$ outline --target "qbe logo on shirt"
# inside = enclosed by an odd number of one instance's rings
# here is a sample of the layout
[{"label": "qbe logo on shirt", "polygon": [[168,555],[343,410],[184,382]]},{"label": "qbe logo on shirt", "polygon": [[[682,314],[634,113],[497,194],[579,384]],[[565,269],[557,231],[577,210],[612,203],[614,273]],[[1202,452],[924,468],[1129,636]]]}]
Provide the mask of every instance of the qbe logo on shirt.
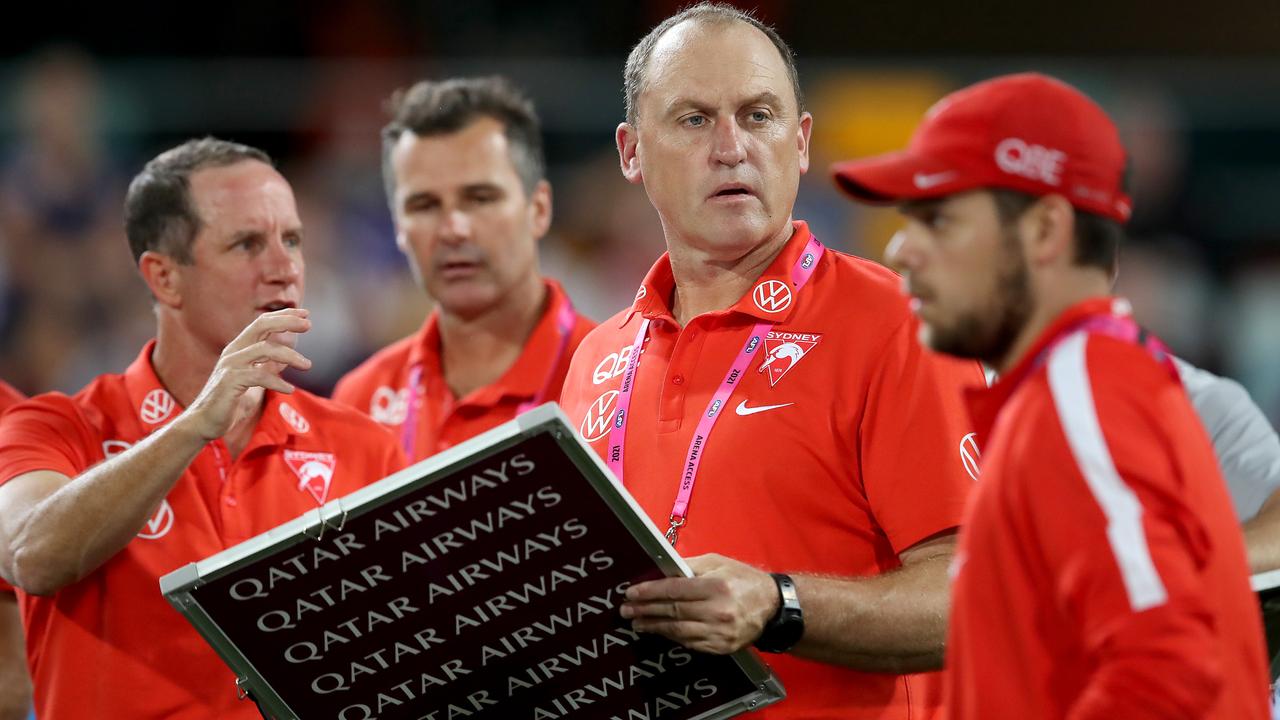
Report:
[{"label": "qbe logo on shirt", "polygon": [[616,352],[607,354],[595,368],[592,375],[593,384],[598,385],[623,374],[627,369],[633,350],[633,345],[625,345]]},{"label": "qbe logo on shirt", "polygon": [[279,413],[283,418],[297,433],[302,434],[307,433],[310,428],[309,421],[290,405],[284,401],[279,406]]},{"label": "qbe logo on shirt", "polygon": [[409,391],[407,387],[396,390],[388,386],[384,385],[377,388],[371,397],[370,408],[370,416],[378,423],[390,426],[398,426],[404,423],[408,414],[408,399]]}]

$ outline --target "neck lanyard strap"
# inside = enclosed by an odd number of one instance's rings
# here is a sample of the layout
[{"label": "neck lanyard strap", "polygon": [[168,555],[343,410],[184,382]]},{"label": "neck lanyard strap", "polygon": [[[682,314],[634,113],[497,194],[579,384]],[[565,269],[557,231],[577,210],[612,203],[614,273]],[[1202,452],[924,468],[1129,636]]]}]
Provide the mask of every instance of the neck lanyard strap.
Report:
[{"label": "neck lanyard strap", "polygon": [[576,320],[575,309],[566,295],[559,304],[557,312],[557,330],[558,336],[557,351],[539,390],[531,399],[520,404],[517,410],[517,414],[521,414],[539,405],[544,402],[566,355],[570,339]]},{"label": "neck lanyard strap", "polygon": [[[517,408],[517,415],[534,408],[545,400],[568,351],[569,342],[576,322],[576,311],[569,298],[565,295],[560,301],[556,310],[557,350],[546,376],[539,390],[531,399],[519,404]],[[406,400],[406,413],[401,432],[401,443],[409,463],[414,461],[419,410],[415,407],[420,402],[420,387],[423,370],[423,362],[418,362],[410,367]],[[517,361],[523,361],[523,349]]]},{"label": "neck lanyard strap", "polygon": [[411,366],[409,374],[407,391],[405,401],[405,418],[402,424],[401,435],[401,443],[405,453],[406,459],[409,463],[414,462],[417,423],[419,411],[416,406],[420,403],[420,395],[419,390],[423,367],[422,363],[418,362]]},{"label": "neck lanyard strap", "polygon": [[[669,543],[674,546],[678,538],[678,530],[686,524],[692,494],[702,458],[705,454],[711,432],[751,361],[773,325],[772,321],[756,323],[701,417],[696,428],[682,467],[679,488],[669,518],[669,526],[665,534]],[[626,425],[644,343],[647,338],[650,320],[646,317],[641,323],[633,344],[617,399],[617,410],[610,434],[606,459],[608,466],[621,484],[624,478],[624,453]],[[791,279],[797,295],[810,278],[825,249],[816,238],[811,237],[803,252],[791,270]]]},{"label": "neck lanyard strap", "polygon": [[1036,368],[1043,365],[1056,346],[1075,332],[1083,332],[1109,336],[1141,347],[1170,374],[1175,381],[1181,384],[1180,374],[1172,358],[1172,352],[1159,338],[1142,328],[1129,314],[1113,314],[1089,316],[1058,335],[1038,356],[1035,363]]}]

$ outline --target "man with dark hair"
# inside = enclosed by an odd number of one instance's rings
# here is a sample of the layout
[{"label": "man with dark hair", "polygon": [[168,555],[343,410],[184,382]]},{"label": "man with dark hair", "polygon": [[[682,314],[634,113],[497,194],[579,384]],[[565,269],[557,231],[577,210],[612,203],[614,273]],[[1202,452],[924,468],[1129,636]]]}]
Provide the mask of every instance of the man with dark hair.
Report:
[{"label": "man with dark hair", "polygon": [[149,718],[258,718],[252,703],[237,702],[233,674],[156,589],[159,576],[252,537],[401,468],[404,458],[390,435],[360,414],[295,388],[278,375],[286,366],[305,371],[311,362],[293,348],[296,336],[312,327],[303,297],[302,227],[289,184],[257,149],[206,138],[186,143],[153,159],[131,183],[126,201],[127,231],[143,279],[154,298],[158,333],[123,374],[100,376],[73,397],[51,392],[15,406],[0,420],[0,574],[20,589],[37,713],[42,720],[94,717]]},{"label": "man with dark hair", "polygon": [[[858,199],[898,203],[908,222],[887,250],[890,261],[902,271],[923,342],[935,350],[984,361],[1002,375],[998,384],[970,391],[968,401],[982,450],[982,477],[972,498],[954,568],[954,596],[947,649],[947,709],[954,720],[1003,717],[1083,720],[1161,718],[1259,720],[1268,717],[1266,668],[1260,615],[1248,581],[1244,544],[1214,453],[1165,347],[1134,324],[1127,302],[1110,295],[1116,248],[1131,206],[1122,184],[1126,155],[1111,119],[1085,95],[1056,79],[1029,73],[991,79],[948,95],[930,110],[905,151],[837,166],[838,183]],[[1011,209],[1009,190],[1023,195]]]},{"label": "man with dark hair", "polygon": [[[668,248],[640,287],[633,305],[591,332],[576,355],[561,398],[568,415],[693,568],[695,575],[632,585],[621,611],[639,631],[657,632],[696,650],[726,654],[752,645],[775,654],[768,660],[787,688],[787,700],[760,713],[764,718],[922,718],[938,709],[933,676],[914,673],[941,667],[947,600],[946,568],[971,478],[965,471],[966,435],[958,388],[983,382],[977,363],[949,361],[921,351],[895,276],[883,267],[824,248],[792,214],[800,175],[808,169],[811,117],[801,106],[790,49],[758,21],[727,5],[701,4],[665,21],[637,45],[627,63],[628,120],[616,129],[623,177],[644,187],[661,220]],[[600,358],[626,353],[619,373],[599,373]]]},{"label": "man with dark hair", "polygon": [[383,171],[398,242],[421,286],[437,305],[418,332],[387,347],[345,376],[336,386],[333,398],[365,412],[397,432],[410,462],[423,459],[502,423],[529,408],[558,397],[573,352],[594,323],[577,313],[558,283],[540,276],[537,244],[549,229],[552,211],[551,188],[546,179],[540,127],[532,102],[503,78],[423,81],[392,98],[392,119],[383,132]]},{"label": "man with dark hair", "polygon": [[168,151],[146,165],[142,171],[131,183],[125,205],[125,231],[135,263],[139,263],[147,251],[160,252],[187,266],[193,262],[192,245],[202,223],[191,195],[191,176],[198,169],[224,167],[247,161],[273,165],[267,153],[256,148],[207,137],[187,142]]}]

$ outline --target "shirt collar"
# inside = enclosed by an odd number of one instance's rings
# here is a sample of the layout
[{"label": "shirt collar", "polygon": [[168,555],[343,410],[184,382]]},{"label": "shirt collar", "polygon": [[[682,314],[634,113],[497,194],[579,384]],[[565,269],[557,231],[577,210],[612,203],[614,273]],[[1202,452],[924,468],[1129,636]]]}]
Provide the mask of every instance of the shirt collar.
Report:
[{"label": "shirt collar", "polygon": [[[165,426],[185,410],[164,386],[155,371],[152,356],[157,342],[153,339],[147,343],[124,373],[125,385],[132,412],[138,419],[143,437]],[[245,450],[260,445],[284,445],[293,435],[303,435],[310,432],[310,421],[296,409],[296,403],[290,402],[290,396],[266,390],[262,415]]]},{"label": "shirt collar", "polygon": [[312,421],[300,408],[302,404],[299,400],[303,391],[297,390],[292,394],[288,395],[266,390],[264,400],[262,414],[252,436],[246,446],[244,452],[260,446],[280,446],[289,444],[296,437],[307,437],[315,432]]},{"label": "shirt collar", "polygon": [[[795,282],[792,277],[792,269],[804,251],[811,236],[806,222],[793,221],[793,232],[783,248],[745,294],[725,312],[744,314],[763,322],[781,323],[789,319],[795,310],[796,302]],[[625,313],[618,325],[623,328],[637,312],[647,319],[664,319],[674,322],[671,302],[674,296],[675,282],[671,267],[669,253],[664,253],[647,274],[639,289],[629,312]]]},{"label": "shirt collar", "polygon": [[965,389],[966,402],[978,437],[984,441],[988,438],[1000,411],[1024,381],[1040,367],[1040,358],[1055,342],[1091,317],[1103,315],[1128,316],[1132,311],[1128,301],[1119,297],[1103,296],[1087,299],[1070,307],[1060,314],[1038,337],[1029,350],[1020,357],[1014,367],[989,387],[974,387]]},{"label": "shirt collar", "polygon": [[[547,292],[545,308],[516,361],[496,382],[475,391],[462,401],[479,404],[495,404],[504,397],[532,398],[538,395],[553,370],[552,364],[565,358],[557,358],[561,341],[560,314],[565,311],[573,313],[572,304],[561,286],[551,279],[545,277],[543,281]],[[419,333],[418,341],[412,347],[409,359],[410,366],[421,363],[424,375],[443,376],[441,357],[441,341],[437,308],[431,312]],[[567,331],[574,332],[571,326]]]},{"label": "shirt collar", "polygon": [[138,420],[144,436],[171,422],[184,409],[163,385],[155,371],[151,358],[156,345],[156,340],[152,339],[143,348],[124,373],[125,386],[130,405],[131,411]]},{"label": "shirt collar", "polygon": [[435,307],[428,315],[418,333],[415,341],[411,347],[408,360],[409,366],[422,365],[425,370],[429,368],[438,375],[440,370],[440,333],[438,323],[439,308]]}]

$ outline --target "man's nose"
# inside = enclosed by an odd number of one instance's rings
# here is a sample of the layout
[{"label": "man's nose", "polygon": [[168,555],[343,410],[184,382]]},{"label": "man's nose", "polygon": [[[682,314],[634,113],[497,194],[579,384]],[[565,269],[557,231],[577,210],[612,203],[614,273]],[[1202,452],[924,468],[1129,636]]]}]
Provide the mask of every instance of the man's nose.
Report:
[{"label": "man's nose", "polygon": [[456,207],[443,212],[439,231],[442,240],[452,244],[463,242],[470,239],[472,230],[471,218],[467,213]]},{"label": "man's nose", "polygon": [[303,265],[300,248],[287,243],[286,239],[282,237],[277,237],[270,240],[263,257],[264,261],[264,274],[268,282],[287,284],[296,283],[301,278]]},{"label": "man's nose", "polygon": [[712,159],[720,164],[732,167],[737,165],[745,160],[746,155],[744,144],[743,130],[734,118],[727,121],[718,122],[713,129],[713,136]]},{"label": "man's nose", "polygon": [[886,265],[901,274],[905,274],[919,266],[920,255],[918,242],[907,229],[903,229],[896,232],[891,238],[886,247],[884,255]]}]

